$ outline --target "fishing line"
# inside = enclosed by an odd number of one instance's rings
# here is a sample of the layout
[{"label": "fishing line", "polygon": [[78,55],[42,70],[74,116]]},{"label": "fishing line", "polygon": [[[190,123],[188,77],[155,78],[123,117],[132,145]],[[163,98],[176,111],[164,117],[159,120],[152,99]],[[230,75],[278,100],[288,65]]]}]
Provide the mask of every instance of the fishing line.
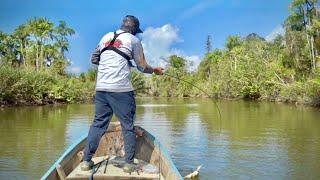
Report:
[{"label": "fishing line", "polygon": [[202,89],[190,82],[175,76],[167,73],[163,73],[163,75],[173,78],[177,79],[178,80],[186,83],[196,88],[208,96],[211,101],[213,102],[216,107],[217,111],[218,109],[219,116],[220,122],[221,120],[221,114],[220,109],[217,103],[215,102],[213,97],[208,94],[210,93],[208,93]]},{"label": "fishing line", "polygon": [[[209,97],[209,98],[214,104],[218,112],[219,116],[220,125],[219,129],[221,133],[221,131],[222,117],[220,109],[218,105],[212,96],[204,90],[190,82],[178,77],[164,72],[163,75],[176,79],[180,82],[183,82],[188,84],[194,87],[202,92]],[[159,58],[161,59],[168,63],[168,62],[165,58],[161,57]],[[137,88],[136,91],[142,89],[146,89],[143,87],[139,88]],[[170,66],[175,69],[177,68]]]},{"label": "fishing line", "polygon": [[[222,118],[221,114],[220,109],[218,105],[214,100],[214,97],[213,97],[208,93],[199,87],[190,82],[173,75],[167,73],[163,73],[163,75],[174,78],[180,81],[184,82],[196,88],[202,92],[209,97],[209,99],[213,102],[216,107],[217,111],[218,109],[220,124],[220,133],[221,131],[221,122],[222,124],[221,116]],[[161,55],[160,59],[169,64],[170,64],[168,59],[162,56]],[[170,66],[170,67],[175,69],[179,71],[177,68]]]}]

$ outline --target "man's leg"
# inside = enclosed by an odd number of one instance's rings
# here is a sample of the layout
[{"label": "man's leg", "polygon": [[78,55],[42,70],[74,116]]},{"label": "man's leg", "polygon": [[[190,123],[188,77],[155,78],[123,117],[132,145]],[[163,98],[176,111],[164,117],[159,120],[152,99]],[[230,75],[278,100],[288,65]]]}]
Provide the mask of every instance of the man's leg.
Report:
[{"label": "man's leg", "polygon": [[123,137],[124,137],[125,153],[125,158],[127,163],[133,163],[135,151],[136,137],[136,135],[134,129],[134,118],[136,110],[135,97],[134,92],[132,91],[130,92],[108,93],[108,99],[113,110],[115,114],[119,119],[122,127]]},{"label": "man's leg", "polygon": [[109,124],[113,114],[113,112],[110,106],[109,105],[107,98],[107,92],[98,91],[96,92],[95,103],[95,115],[94,120],[90,128],[88,135],[88,141],[85,150],[84,157],[84,161],[90,161],[92,157],[96,151],[98,147],[100,140],[102,136],[105,132]]}]

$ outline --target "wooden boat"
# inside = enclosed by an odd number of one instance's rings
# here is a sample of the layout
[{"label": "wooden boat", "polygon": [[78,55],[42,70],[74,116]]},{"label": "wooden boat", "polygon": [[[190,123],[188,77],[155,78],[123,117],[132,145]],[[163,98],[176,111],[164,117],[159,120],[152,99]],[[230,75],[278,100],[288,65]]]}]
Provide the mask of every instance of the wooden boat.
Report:
[{"label": "wooden boat", "polygon": [[64,152],[64,153],[44,175],[41,179],[55,180],[58,179],[128,179],[171,179],[169,180],[183,179],[170,157],[167,151],[154,136],[139,126],[135,128],[138,130],[135,159],[136,158],[152,165],[159,170],[155,173],[150,173],[150,174],[142,172],[124,173],[122,169],[115,167],[108,162],[108,158],[103,159],[103,158],[112,156],[116,157],[125,155],[123,149],[124,145],[120,123],[110,123],[109,127],[105,134],[101,139],[97,150],[92,160],[95,161],[96,167],[92,168],[96,171],[94,174],[90,171],[86,172],[81,171],[79,166],[82,160],[83,152],[87,141],[87,137],[80,138],[77,142]]}]

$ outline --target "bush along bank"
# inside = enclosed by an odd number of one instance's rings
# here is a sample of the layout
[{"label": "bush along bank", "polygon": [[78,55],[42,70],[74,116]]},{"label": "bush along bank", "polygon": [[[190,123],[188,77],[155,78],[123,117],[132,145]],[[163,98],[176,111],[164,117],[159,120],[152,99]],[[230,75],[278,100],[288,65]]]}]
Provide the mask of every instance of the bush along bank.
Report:
[{"label": "bush along bank", "polygon": [[33,70],[23,69],[19,69],[13,68],[9,66],[2,66],[0,69],[0,103],[3,105],[39,105],[57,103],[75,103],[92,101],[94,85],[94,82],[86,81],[82,78],[74,76],[60,76],[51,72],[47,71],[35,72]]}]

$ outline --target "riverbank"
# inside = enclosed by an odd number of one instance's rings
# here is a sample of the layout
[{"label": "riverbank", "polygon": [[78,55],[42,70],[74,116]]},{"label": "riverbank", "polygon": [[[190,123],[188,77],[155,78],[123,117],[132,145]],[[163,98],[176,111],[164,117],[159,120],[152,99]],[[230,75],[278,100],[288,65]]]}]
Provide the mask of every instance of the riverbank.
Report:
[{"label": "riverbank", "polygon": [[79,103],[92,101],[94,84],[94,83],[80,77],[75,76],[71,75],[62,76],[50,71],[44,71],[36,72],[32,70],[25,68],[20,69],[7,66],[0,66],[0,104],[1,106],[36,105],[40,105],[62,103]]},{"label": "riverbank", "polygon": [[[146,77],[139,73],[134,72],[133,75],[133,83],[136,89],[140,89],[136,96],[149,97],[163,97],[168,98],[175,97],[186,98],[199,97],[208,98],[209,95],[215,99],[235,100],[244,99],[252,101],[264,101],[290,103],[308,106],[320,107],[320,86],[319,79],[313,79],[302,82],[295,82],[284,84],[274,83],[272,88],[266,89],[265,86],[261,86],[252,91],[247,92],[242,90],[244,87],[237,86],[227,81],[221,81],[220,87],[214,86],[205,81],[197,80],[193,80],[198,74],[184,75],[180,77],[189,82],[193,82],[197,87],[201,88],[204,92],[193,86],[164,76],[160,76]],[[0,107],[15,106],[32,106],[52,104],[69,104],[93,102],[95,82],[95,71],[90,71],[79,76],[71,75],[66,75],[62,76],[50,71],[42,71],[38,72],[25,68],[18,69],[8,66],[2,66],[0,69]],[[230,89],[226,89],[223,87],[234,87]]]},{"label": "riverbank", "polygon": [[188,75],[178,76],[183,80],[193,83],[189,84],[175,79],[164,77],[156,77],[147,81],[147,86],[150,86],[154,88],[149,88],[148,94],[154,97],[206,97],[210,97],[215,99],[232,100],[238,100],[259,101],[278,102],[315,107],[320,108],[320,78],[315,78],[303,81],[299,81],[283,84],[275,82],[273,78],[267,78],[262,81],[254,78],[246,81],[251,82],[261,81],[258,85],[247,85],[247,83],[242,85],[231,78],[229,79],[217,79],[217,81],[205,81],[198,78],[196,74],[186,74]]}]

